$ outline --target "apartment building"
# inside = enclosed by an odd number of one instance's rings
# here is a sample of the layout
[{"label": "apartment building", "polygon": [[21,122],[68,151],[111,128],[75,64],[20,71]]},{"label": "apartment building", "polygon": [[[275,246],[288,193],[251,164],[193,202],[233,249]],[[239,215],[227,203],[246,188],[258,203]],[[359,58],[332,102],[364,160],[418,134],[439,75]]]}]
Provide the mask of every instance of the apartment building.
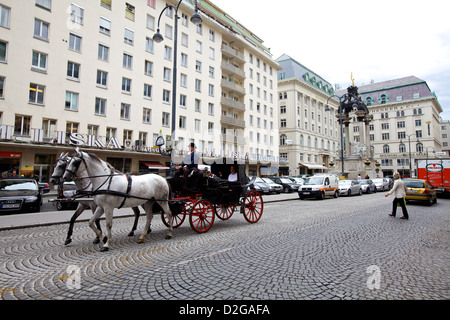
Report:
[{"label": "apartment building", "polygon": [[440,122],[441,130],[442,148],[442,152],[446,152],[445,157],[449,157],[450,155],[450,120],[443,120],[441,117]]},{"label": "apartment building", "polygon": [[[71,152],[74,146],[87,147],[120,170],[126,172],[142,172],[168,166],[171,159],[161,154],[154,146],[156,138],[161,135],[168,141],[171,137],[175,10],[164,10],[158,27],[158,17],[167,4],[176,5],[175,0],[52,0],[0,0],[0,172],[16,168],[23,175],[38,175],[42,181],[47,181],[52,165],[61,152]],[[176,102],[176,160],[182,157],[190,142],[195,142],[204,162],[222,156],[237,158],[247,165],[247,169],[258,174],[261,167],[278,166],[280,158],[278,151],[278,114],[273,111],[277,102],[277,72],[279,67],[259,38],[209,1],[201,1],[198,8],[203,20],[198,26],[188,20],[194,12],[194,0],[182,1],[179,9]],[[156,44],[152,38],[159,26],[165,41]]]},{"label": "apartment building", "polygon": [[[313,174],[327,171],[329,163],[334,159],[339,143],[339,127],[336,118],[336,114],[339,103],[336,99],[330,97],[334,95],[334,90],[332,85],[313,71],[289,56],[285,54],[276,60],[282,68],[278,73],[279,103],[278,101],[280,153],[286,157],[288,161],[285,165],[280,165],[280,172],[285,175]],[[327,101],[330,110],[326,110]]]},{"label": "apartment building", "polygon": [[[396,170],[404,177],[417,176],[416,160],[426,158],[426,152],[430,155],[433,151],[440,152],[442,147],[440,115],[442,108],[436,96],[425,81],[414,76],[410,76],[401,78],[359,86],[359,95],[367,106],[373,118],[369,126],[373,158],[381,164],[380,171],[380,176],[392,175]],[[350,144],[356,144],[362,139],[358,124],[350,124]],[[338,91],[337,95],[342,95],[346,91]]]}]

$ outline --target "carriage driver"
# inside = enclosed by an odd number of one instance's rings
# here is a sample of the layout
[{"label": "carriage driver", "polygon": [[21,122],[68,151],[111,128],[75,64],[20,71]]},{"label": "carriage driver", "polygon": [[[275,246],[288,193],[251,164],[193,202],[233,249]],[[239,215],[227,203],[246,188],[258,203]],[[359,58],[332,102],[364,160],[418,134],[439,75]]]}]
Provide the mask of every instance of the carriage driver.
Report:
[{"label": "carriage driver", "polygon": [[177,172],[176,170],[175,177],[179,177],[183,174],[186,182],[189,175],[196,169],[198,168],[199,155],[198,154],[195,150],[195,145],[192,141],[189,146],[190,147],[190,151],[184,158],[182,162],[179,166],[176,166]]}]

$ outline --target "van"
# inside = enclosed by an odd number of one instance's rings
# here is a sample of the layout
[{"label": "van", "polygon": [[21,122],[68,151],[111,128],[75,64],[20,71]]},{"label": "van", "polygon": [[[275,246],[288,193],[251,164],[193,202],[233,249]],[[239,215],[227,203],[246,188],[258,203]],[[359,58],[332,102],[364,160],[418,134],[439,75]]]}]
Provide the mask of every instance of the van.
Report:
[{"label": "van", "polygon": [[304,184],[298,190],[298,194],[300,199],[311,198],[323,199],[327,196],[332,196],[336,199],[339,195],[338,177],[330,175],[324,176],[320,175],[321,176],[314,176],[306,178]]}]

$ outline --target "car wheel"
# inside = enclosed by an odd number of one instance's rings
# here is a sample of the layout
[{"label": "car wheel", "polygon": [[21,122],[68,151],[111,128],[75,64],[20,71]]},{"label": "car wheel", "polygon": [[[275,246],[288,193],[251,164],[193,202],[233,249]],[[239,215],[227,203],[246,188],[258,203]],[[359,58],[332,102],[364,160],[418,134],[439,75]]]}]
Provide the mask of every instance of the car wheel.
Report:
[{"label": "car wheel", "polygon": [[361,197],[362,193],[362,189],[359,189],[359,194]]},{"label": "car wheel", "polygon": [[349,189],[347,193],[347,196],[351,196],[351,190]]},{"label": "car wheel", "polygon": [[338,198],[339,196],[339,192],[336,190],[334,193],[334,198]]},{"label": "car wheel", "polygon": [[286,187],[284,187],[284,193],[289,193],[289,189],[286,185]]},{"label": "car wheel", "polygon": [[427,205],[430,206],[432,205],[432,200],[430,196],[426,202]]}]

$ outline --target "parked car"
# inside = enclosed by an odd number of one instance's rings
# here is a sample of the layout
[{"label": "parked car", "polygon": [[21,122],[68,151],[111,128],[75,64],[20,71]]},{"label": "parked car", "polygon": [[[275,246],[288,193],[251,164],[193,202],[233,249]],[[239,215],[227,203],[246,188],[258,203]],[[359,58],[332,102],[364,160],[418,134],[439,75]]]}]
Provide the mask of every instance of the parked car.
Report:
[{"label": "parked car", "polygon": [[[262,178],[258,177],[255,177],[255,181],[253,183],[249,188],[251,189],[249,190],[253,190],[257,191],[262,194],[270,194],[271,191],[270,186],[270,185],[263,181]],[[252,177],[248,177],[248,181],[252,180],[254,178]]]},{"label": "parked car", "polygon": [[49,193],[50,191],[50,187],[48,182],[38,182],[39,187],[43,194],[44,193]]},{"label": "parked car", "polygon": [[283,191],[286,193],[294,192],[298,191],[299,187],[299,185],[293,182],[289,179],[284,177],[273,177],[275,178],[271,178],[274,182],[279,184],[283,186]]},{"label": "parked car", "polygon": [[327,196],[334,196],[336,199],[339,195],[338,178],[335,176],[330,175],[328,176],[313,176],[305,179],[304,185],[299,188],[298,193],[300,199],[311,198],[323,199]]},{"label": "parked car", "polygon": [[[77,191],[77,186],[76,188],[75,182],[71,181],[67,182],[64,182],[61,187],[61,185],[58,185],[58,188],[57,193],[58,191],[57,199],[67,199],[71,198],[75,195]],[[76,209],[78,205],[78,202],[74,201],[65,201],[67,202],[61,201],[56,201],[56,206],[57,210],[74,209]]]},{"label": "parked car", "polygon": [[339,186],[339,194],[341,195],[345,195],[349,196],[359,194],[357,195],[362,195],[362,190],[361,186],[357,180],[339,180],[338,184]]},{"label": "parked car", "polygon": [[0,213],[9,212],[23,212],[30,211],[39,212],[42,204],[42,195],[38,183],[32,179],[4,179],[0,181]]},{"label": "parked car", "polygon": [[282,192],[283,190],[283,186],[274,182],[272,179],[268,178],[262,178],[263,181],[267,183],[271,187],[271,191],[276,193],[278,194]]},{"label": "parked car", "polygon": [[300,186],[304,184],[304,179],[296,177],[289,177],[289,179],[295,183],[300,185]]},{"label": "parked car", "polygon": [[377,191],[376,187],[372,180],[370,179],[364,179],[359,181],[360,183],[361,188],[363,193],[367,193],[369,194]]},{"label": "parked car", "polygon": [[406,195],[406,201],[414,200],[417,201],[422,201],[429,205],[433,203],[437,203],[437,195],[436,191],[432,185],[425,180],[419,179],[404,179],[403,182],[407,188]]},{"label": "parked car", "polygon": [[394,181],[393,176],[386,176],[385,178],[388,180],[389,190],[392,189],[393,185],[394,185]]},{"label": "parked car", "polygon": [[372,180],[376,187],[377,191],[384,191],[389,190],[389,183],[386,178],[377,178]]}]

